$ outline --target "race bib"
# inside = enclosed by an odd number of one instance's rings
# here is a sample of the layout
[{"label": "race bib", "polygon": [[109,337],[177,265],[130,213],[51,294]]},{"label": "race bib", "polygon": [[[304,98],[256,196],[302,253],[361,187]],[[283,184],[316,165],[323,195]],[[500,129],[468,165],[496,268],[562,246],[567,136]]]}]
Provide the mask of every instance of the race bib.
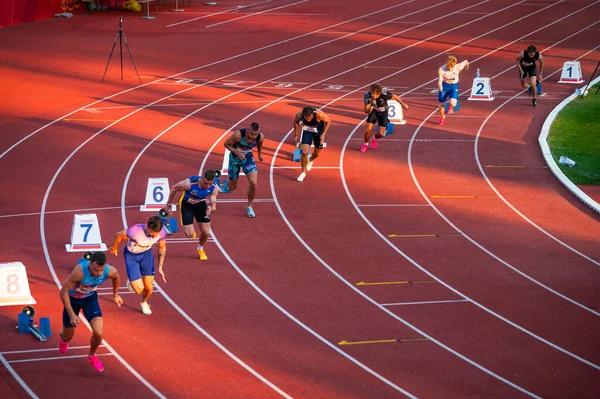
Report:
[{"label": "race bib", "polygon": [[314,133],[318,133],[318,128],[314,126],[303,126],[303,130],[309,132]]}]

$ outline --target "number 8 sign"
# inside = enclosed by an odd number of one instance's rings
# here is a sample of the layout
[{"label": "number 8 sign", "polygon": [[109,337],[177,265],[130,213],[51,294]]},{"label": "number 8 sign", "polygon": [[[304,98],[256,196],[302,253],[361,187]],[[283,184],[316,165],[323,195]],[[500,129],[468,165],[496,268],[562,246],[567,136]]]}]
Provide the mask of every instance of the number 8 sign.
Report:
[{"label": "number 8 sign", "polygon": [[13,262],[9,263],[0,263],[0,306],[19,305],[35,304],[36,302],[30,293],[27,275],[25,267],[21,262]]}]

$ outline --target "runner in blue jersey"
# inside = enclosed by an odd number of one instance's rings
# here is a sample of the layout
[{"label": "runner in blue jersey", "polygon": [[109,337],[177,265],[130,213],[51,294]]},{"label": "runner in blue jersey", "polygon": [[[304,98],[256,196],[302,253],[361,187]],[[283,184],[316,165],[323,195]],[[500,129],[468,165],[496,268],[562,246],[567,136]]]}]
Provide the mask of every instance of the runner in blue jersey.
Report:
[{"label": "runner in blue jersey", "polygon": [[459,91],[459,74],[464,69],[469,69],[469,63],[466,59],[458,64],[455,56],[448,56],[445,61],[445,64],[438,69],[438,97],[440,118],[439,125],[443,125],[446,117],[445,112],[445,105],[446,101],[449,101],[448,114],[453,114],[458,101]]},{"label": "runner in blue jersey", "polygon": [[221,186],[221,190],[225,193],[235,190],[237,188],[240,169],[246,174],[249,184],[247,193],[248,199],[246,210],[249,217],[253,219],[256,215],[253,209],[252,205],[256,195],[257,183],[257,168],[253,154],[253,148],[256,147],[258,159],[262,162],[262,150],[264,138],[263,134],[259,132],[259,124],[253,121],[248,128],[241,129],[235,132],[225,141],[224,145],[230,152],[229,158],[228,181]]},{"label": "runner in blue jersey", "polygon": [[[319,157],[325,142],[325,137],[331,125],[331,120],[329,116],[322,111],[312,107],[305,107],[302,111],[297,113],[294,120],[294,132],[296,144],[301,146],[302,153],[301,156],[301,165],[302,171],[296,181],[302,182],[306,176],[306,172],[310,171],[315,160]],[[314,143],[315,149],[308,160],[308,154],[310,147]]]},{"label": "runner in blue jersey", "polygon": [[200,230],[199,243],[197,248],[197,252],[200,260],[206,261],[208,258],[204,251],[204,247],[209,237],[211,222],[210,216],[212,212],[216,211],[217,196],[220,190],[214,182],[215,174],[215,170],[206,170],[202,176],[192,176],[173,185],[170,190],[170,194],[164,209],[168,214],[170,210],[174,199],[178,192],[183,192],[179,200],[182,229],[185,235],[189,238],[196,238],[196,232],[193,224],[195,219],[198,224]]},{"label": "runner in blue jersey", "polygon": [[63,304],[63,328],[60,333],[59,346],[60,353],[65,354],[68,348],[68,344],[74,336],[75,329],[81,323],[78,315],[81,309],[92,328],[93,335],[91,339],[88,360],[97,371],[103,371],[104,367],[95,353],[103,338],[103,319],[98,300],[97,287],[110,278],[113,283],[113,299],[119,307],[124,303],[118,293],[120,278],[118,271],[106,263],[106,255],[102,252],[95,252],[89,261],[82,262],[75,267],[65,281],[60,292],[60,297]]}]

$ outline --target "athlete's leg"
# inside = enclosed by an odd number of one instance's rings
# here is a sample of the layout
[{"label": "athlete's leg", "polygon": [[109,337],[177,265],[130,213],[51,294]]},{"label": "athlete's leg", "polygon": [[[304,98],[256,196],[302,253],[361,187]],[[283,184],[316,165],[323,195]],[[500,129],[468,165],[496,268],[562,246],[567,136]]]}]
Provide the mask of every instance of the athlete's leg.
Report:
[{"label": "athlete's leg", "polygon": [[247,173],[247,177],[248,179],[249,185],[247,193],[248,197],[248,202],[247,207],[251,207],[256,195],[257,185],[257,172],[256,170]]},{"label": "athlete's leg", "polygon": [[[305,173],[308,162],[308,154],[310,147],[310,143],[308,144],[304,144],[303,142],[301,149],[302,150],[301,157],[301,164],[302,172]],[[311,136],[308,134],[306,134],[306,136]]]},{"label": "athlete's leg", "polygon": [[142,254],[133,254],[126,248],[123,252],[124,256],[127,274],[130,284],[135,293],[140,294],[143,292],[143,284],[141,278],[142,278],[141,271],[140,273]]},{"label": "athlete's leg", "polygon": [[367,144],[368,144],[369,141],[371,136],[374,124],[374,123],[367,122],[366,124],[366,128],[364,136],[364,143]]},{"label": "athlete's leg", "polygon": [[93,334],[90,340],[90,345],[89,356],[93,356],[96,352],[97,349],[101,343],[103,339],[103,317],[94,317],[90,322],[92,329]]},{"label": "athlete's leg", "polygon": [[196,231],[195,231],[193,223],[194,221],[194,207],[186,202],[182,202],[180,205],[180,213],[181,217],[182,229],[184,233],[187,238],[195,238]]},{"label": "athlete's leg", "polygon": [[142,303],[146,303],[149,297],[152,295],[153,291],[154,276],[150,275],[144,275],[146,276],[142,276],[143,286],[144,286],[144,290],[142,294]]}]

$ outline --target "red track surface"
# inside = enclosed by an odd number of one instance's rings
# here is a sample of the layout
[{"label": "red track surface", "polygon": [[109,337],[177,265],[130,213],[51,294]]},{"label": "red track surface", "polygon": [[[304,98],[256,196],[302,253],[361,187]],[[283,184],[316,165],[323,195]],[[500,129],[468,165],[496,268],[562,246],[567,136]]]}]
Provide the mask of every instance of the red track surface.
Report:
[{"label": "red track surface", "polygon": [[[149,22],[127,12],[92,13],[69,20],[51,20],[0,30],[2,88],[0,161],[3,261],[22,261],[27,268],[38,315],[51,316],[53,335],[45,344],[14,331],[19,307],[0,307],[0,355],[7,361],[47,358],[54,360],[8,363],[16,375],[0,364],[0,397],[29,397],[23,385],[39,397],[89,397],[151,397],[154,393],[172,398],[317,397],[391,398],[406,395],[418,397],[596,397],[600,389],[600,230],[599,217],[572,197],[545,167],[536,139],[547,115],[574,87],[556,84],[564,61],[579,59],[586,79],[597,63],[600,2],[456,1],[436,6],[434,1],[397,2],[384,0],[368,6],[358,1],[271,1],[237,12],[222,13],[177,26],[165,26],[239,5],[225,0],[216,7],[186,6],[186,13],[159,13]],[[204,168],[221,168],[224,136],[256,119],[266,137],[265,160],[259,167],[257,219],[246,218],[243,202],[222,202],[245,197],[246,181],[235,194],[222,194],[212,225],[215,242],[207,245],[208,263],[196,260],[193,243],[168,243],[167,281],[150,300],[154,313],[143,317],[134,295],[123,295],[126,305],[119,309],[109,300],[101,301],[108,347],[99,348],[106,370],[99,376],[83,357],[65,358],[56,351],[62,309],[56,285],[64,280],[78,257],[65,251],[74,213],[90,210],[98,215],[104,241],[110,244],[113,232],[148,218],[139,210],[148,177],[166,176],[173,183]],[[472,69],[462,73],[461,92],[465,95],[478,66],[498,93],[493,103],[462,100],[462,110],[438,127],[433,79],[447,52],[472,61]],[[363,131],[362,94],[372,81],[380,81],[409,103],[408,122],[382,141],[376,151],[358,152]],[[324,108],[334,121],[321,159],[303,183],[296,183],[290,132],[294,113],[307,104]],[[546,57],[544,92],[537,108],[520,92],[513,57],[529,43],[538,44]],[[145,85],[140,88],[124,48],[124,81],[119,80],[118,52],[113,57],[104,84],[99,83],[121,14],[127,39]],[[79,327],[69,355],[85,355],[91,332]],[[206,26],[285,5],[289,7],[210,27]],[[122,256],[110,260],[125,277]],[[414,284],[364,284],[402,281],[426,281]],[[396,339],[423,339],[404,342],[371,342]]]}]

